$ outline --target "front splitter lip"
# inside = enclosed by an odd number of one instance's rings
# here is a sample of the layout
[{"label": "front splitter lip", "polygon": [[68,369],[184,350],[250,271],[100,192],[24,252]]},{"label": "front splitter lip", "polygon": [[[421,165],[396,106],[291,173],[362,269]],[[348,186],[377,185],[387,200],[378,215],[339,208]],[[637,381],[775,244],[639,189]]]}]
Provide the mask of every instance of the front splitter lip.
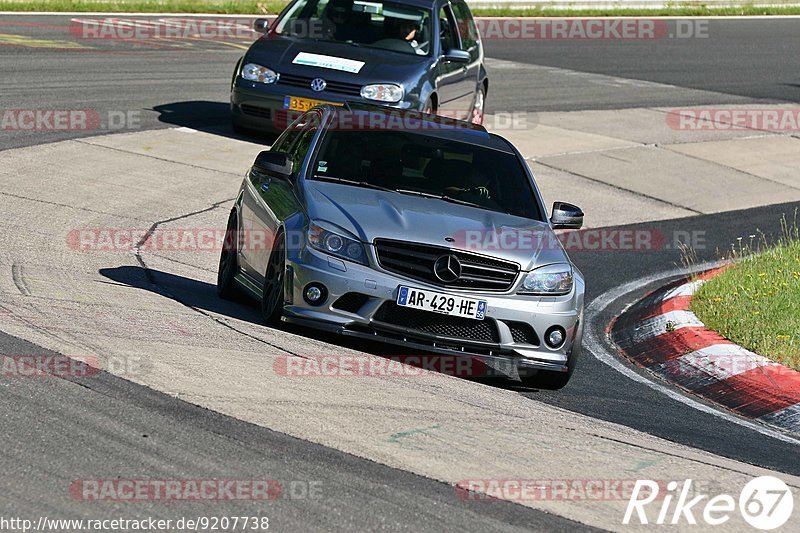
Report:
[{"label": "front splitter lip", "polygon": [[489,353],[478,353],[469,351],[468,347],[458,350],[446,347],[453,342],[446,342],[426,344],[407,337],[398,338],[386,335],[375,329],[351,329],[344,325],[328,323],[324,321],[289,315],[283,315],[282,321],[291,324],[335,333],[350,337],[382,342],[405,347],[415,350],[436,354],[475,358],[485,361],[496,369],[508,367],[509,372],[502,372],[511,378],[518,378],[520,373],[527,374],[535,373],[541,370],[555,372],[569,372],[566,364],[536,360],[523,357],[497,344],[484,343],[498,349]]}]

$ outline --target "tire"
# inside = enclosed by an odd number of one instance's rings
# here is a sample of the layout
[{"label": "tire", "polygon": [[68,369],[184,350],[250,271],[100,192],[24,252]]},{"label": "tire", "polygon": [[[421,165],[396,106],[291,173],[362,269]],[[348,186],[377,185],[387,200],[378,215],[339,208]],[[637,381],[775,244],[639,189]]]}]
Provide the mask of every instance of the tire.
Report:
[{"label": "tire", "polygon": [[230,214],[227,225],[221,254],[218,268],[217,285],[217,293],[221,298],[229,300],[234,300],[238,299],[239,293],[234,279],[238,271],[238,220],[235,208]]},{"label": "tire", "polygon": [[476,93],[475,100],[471,114],[470,120],[473,124],[482,125],[484,120],[486,95],[486,88],[482,83],[479,89]]},{"label": "tire", "polygon": [[279,324],[283,312],[284,294],[285,254],[285,239],[281,233],[275,241],[265,274],[264,285],[262,291],[261,310],[263,319],[267,325],[275,325]]},{"label": "tire", "polygon": [[422,114],[427,115],[436,116],[436,108],[433,102],[432,98],[429,97],[426,102],[422,109]]}]

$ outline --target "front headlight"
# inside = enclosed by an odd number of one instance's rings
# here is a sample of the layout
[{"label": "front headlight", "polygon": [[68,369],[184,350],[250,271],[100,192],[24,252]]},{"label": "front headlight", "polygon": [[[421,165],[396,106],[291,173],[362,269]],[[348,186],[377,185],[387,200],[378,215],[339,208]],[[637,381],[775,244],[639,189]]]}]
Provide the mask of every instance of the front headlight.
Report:
[{"label": "front headlight", "polygon": [[308,228],[307,239],[310,246],[320,251],[337,257],[364,265],[368,265],[367,258],[363,243],[324,229],[314,224]]},{"label": "front headlight", "polygon": [[573,282],[573,271],[571,265],[564,263],[558,263],[539,268],[527,274],[521,287],[517,293],[522,294],[545,295],[562,295],[567,294],[572,290]]},{"label": "front headlight", "polygon": [[375,84],[364,86],[361,90],[361,96],[366,99],[387,102],[399,102],[404,97],[404,91],[401,86],[393,84]]},{"label": "front headlight", "polygon": [[279,75],[277,73],[270,69],[257,64],[249,63],[242,66],[241,77],[245,80],[267,84],[271,84],[278,80]]}]

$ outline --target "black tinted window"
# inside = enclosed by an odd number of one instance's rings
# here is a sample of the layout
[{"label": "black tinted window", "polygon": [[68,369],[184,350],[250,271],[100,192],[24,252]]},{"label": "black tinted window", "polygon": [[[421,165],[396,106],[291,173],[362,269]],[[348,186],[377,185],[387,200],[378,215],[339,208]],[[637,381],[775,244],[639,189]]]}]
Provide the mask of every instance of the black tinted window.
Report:
[{"label": "black tinted window", "polygon": [[389,1],[361,0],[298,0],[292,4],[274,28],[277,33],[294,37],[337,42],[355,43],[364,46],[379,48],[407,54],[429,55],[431,40],[431,11],[417,7]]},{"label": "black tinted window", "polygon": [[533,189],[519,159],[513,154],[473,144],[443,139],[434,136],[404,131],[385,131],[332,131],[327,133],[312,171],[312,179],[344,179],[390,189],[447,197],[488,209],[539,220],[541,219]]},{"label": "black tinted window", "polygon": [[462,42],[462,48],[468,50],[477,44],[478,36],[478,32],[470,11],[466,3],[462,2],[453,2],[451,5]]},{"label": "black tinted window", "polygon": [[439,19],[440,31],[441,49],[443,53],[457,46],[458,44],[454,25],[451,16],[446,8],[441,8],[439,11]]}]

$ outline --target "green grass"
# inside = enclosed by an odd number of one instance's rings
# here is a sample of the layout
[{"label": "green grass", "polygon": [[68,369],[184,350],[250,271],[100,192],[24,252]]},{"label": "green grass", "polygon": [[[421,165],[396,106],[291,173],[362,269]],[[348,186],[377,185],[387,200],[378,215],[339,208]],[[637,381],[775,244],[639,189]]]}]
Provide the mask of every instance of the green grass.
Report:
[{"label": "green grass", "polygon": [[691,309],[706,326],[747,349],[800,371],[800,243],[797,226],[789,228],[784,224],[784,237],[773,247],[750,254],[748,245],[741,245],[736,252],[738,259],[734,265],[702,285],[691,301]]},{"label": "green grass", "polygon": [[[86,12],[90,11],[151,13],[155,12],[174,13],[258,14],[276,14],[288,3],[282,0],[105,0],[0,0],[0,11],[71,11]],[[512,6],[493,8],[474,8],[473,13],[477,16],[502,16],[517,17],[521,16],[544,17],[571,16],[706,16],[710,17],[725,15],[789,15],[800,14],[800,7],[783,6],[771,7],[756,7],[744,4],[736,7],[711,8],[700,5],[678,5],[657,9],[610,8],[606,9],[559,9],[550,7],[518,8]]]}]

